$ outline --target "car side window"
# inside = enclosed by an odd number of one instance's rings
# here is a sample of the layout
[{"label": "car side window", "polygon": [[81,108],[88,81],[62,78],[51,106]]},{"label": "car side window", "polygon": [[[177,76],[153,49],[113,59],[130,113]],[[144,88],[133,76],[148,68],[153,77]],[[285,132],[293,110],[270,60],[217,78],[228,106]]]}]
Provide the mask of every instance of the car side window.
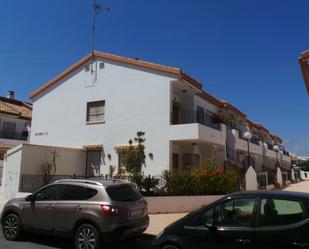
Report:
[{"label": "car side window", "polygon": [[221,226],[244,227],[248,227],[252,225],[254,217],[254,210],[256,203],[256,199],[254,198],[245,198],[241,199],[236,199],[228,201],[218,205],[216,208],[214,216],[215,216],[215,221],[217,226]]},{"label": "car side window", "polygon": [[97,191],[94,189],[89,188],[81,186],[73,185],[66,185],[63,196],[62,200],[87,200],[97,194]]},{"label": "car side window", "polygon": [[306,218],[301,204],[299,201],[269,198],[265,198],[261,199],[260,222],[260,226],[277,226],[288,225],[296,223],[301,221]]},{"label": "car side window", "polygon": [[35,200],[38,201],[45,201],[60,200],[62,197],[64,186],[60,184],[56,184],[56,185],[49,186],[41,190],[35,194]]},{"label": "car side window", "polygon": [[213,218],[214,208],[209,208],[205,210],[204,210],[201,212],[200,212],[194,216],[193,217],[190,221],[189,224],[195,226],[200,226],[213,225]]}]

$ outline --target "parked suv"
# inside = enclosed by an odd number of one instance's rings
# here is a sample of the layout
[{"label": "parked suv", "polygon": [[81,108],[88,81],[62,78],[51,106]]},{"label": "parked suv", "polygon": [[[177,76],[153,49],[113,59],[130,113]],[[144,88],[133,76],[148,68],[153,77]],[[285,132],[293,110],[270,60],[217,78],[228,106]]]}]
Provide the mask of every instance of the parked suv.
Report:
[{"label": "parked suv", "polygon": [[125,181],[111,179],[97,180],[70,180],[59,180],[40,189],[35,193],[23,198],[16,198],[7,202],[3,210],[1,220],[4,235],[7,240],[17,240],[20,235],[23,231],[29,231],[73,238],[77,249],[98,249],[101,241],[121,240],[130,237],[134,237],[143,233],[147,228],[149,224],[149,218],[147,212],[147,204],[142,195],[138,192],[133,184]]}]

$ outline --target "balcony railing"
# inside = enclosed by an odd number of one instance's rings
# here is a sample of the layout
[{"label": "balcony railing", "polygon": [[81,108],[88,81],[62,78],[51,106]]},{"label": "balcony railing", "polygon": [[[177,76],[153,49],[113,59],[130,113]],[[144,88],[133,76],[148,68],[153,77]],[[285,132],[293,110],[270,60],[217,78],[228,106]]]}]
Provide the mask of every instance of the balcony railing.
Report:
[{"label": "balcony railing", "polygon": [[27,131],[21,132],[14,132],[10,131],[0,130],[0,138],[8,139],[21,140],[25,140],[25,142],[28,138],[28,134],[29,135]]},{"label": "balcony railing", "polygon": [[217,130],[221,130],[221,123],[217,123],[213,122],[213,118],[212,115],[207,112],[204,112],[196,110],[197,111],[181,111],[177,113],[177,115],[174,113],[172,113],[172,124],[183,124],[198,123],[209,127]]}]

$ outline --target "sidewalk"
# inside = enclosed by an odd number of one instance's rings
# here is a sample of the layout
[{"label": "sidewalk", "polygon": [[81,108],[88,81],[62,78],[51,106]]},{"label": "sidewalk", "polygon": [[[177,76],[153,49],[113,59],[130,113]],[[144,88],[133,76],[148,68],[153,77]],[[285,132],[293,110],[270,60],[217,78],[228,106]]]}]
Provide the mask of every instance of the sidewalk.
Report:
[{"label": "sidewalk", "polygon": [[304,192],[309,193],[309,181],[303,181],[299,182],[295,184],[291,184],[284,189],[284,191],[289,191]]}]

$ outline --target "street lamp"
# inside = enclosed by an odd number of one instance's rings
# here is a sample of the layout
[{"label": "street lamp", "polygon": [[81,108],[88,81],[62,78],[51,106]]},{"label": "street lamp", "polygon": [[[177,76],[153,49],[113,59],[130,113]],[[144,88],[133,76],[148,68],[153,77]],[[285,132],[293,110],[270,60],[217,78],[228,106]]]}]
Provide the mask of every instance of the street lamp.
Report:
[{"label": "street lamp", "polygon": [[252,139],[252,134],[248,131],[244,133],[244,137],[247,141],[247,148],[248,158],[247,157],[248,168],[250,165],[250,150],[249,146],[251,137]]},{"label": "street lamp", "polygon": [[280,149],[278,145],[275,145],[273,148],[273,149],[276,153],[276,166],[280,165],[279,164],[278,155],[278,153]]}]

